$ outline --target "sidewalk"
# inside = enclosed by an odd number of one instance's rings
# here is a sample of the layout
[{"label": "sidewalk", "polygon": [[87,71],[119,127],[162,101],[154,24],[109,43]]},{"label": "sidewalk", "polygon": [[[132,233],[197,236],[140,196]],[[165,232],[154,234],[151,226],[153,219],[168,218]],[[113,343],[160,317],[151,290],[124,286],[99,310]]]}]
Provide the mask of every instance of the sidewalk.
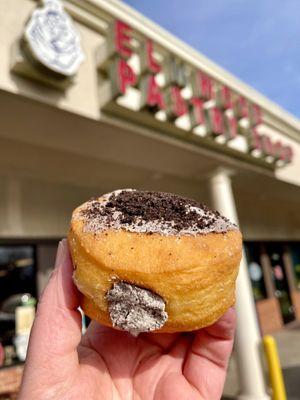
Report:
[{"label": "sidewalk", "polygon": [[[284,377],[288,400],[300,400],[300,324],[293,323],[284,329],[273,334],[277,344]],[[239,391],[239,385],[237,373],[237,368],[234,351],[229,364],[229,366],[227,378],[222,399],[227,400],[235,399],[237,394]]]}]

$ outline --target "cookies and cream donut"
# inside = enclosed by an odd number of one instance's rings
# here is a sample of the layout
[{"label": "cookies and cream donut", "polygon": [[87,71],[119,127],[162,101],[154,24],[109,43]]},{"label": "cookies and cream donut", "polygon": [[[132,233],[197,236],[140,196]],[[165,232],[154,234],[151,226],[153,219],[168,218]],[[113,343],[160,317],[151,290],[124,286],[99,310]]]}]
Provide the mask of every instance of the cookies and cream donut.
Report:
[{"label": "cookies and cream donut", "polygon": [[82,308],[89,317],[105,325],[135,333],[148,331],[166,332],[190,331],[212,324],[235,302],[235,282],[241,257],[242,239],[237,226],[218,213],[195,201],[172,194],[166,193],[125,189],[106,194],[101,197],[92,199],[75,209],[73,213],[68,238],[74,266],[73,280],[82,294]]}]

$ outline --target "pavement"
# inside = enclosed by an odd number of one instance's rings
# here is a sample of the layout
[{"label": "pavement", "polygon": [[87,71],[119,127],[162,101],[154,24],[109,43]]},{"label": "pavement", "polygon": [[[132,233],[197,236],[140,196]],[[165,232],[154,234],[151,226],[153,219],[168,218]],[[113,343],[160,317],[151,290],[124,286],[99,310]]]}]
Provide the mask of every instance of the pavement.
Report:
[{"label": "pavement", "polygon": [[[284,378],[287,395],[288,400],[300,400],[300,322],[290,324],[284,329],[273,334],[272,335],[276,340]],[[239,392],[239,386],[235,351],[234,350],[229,363],[228,372],[222,399],[225,400],[231,400],[236,399]],[[268,373],[265,365],[265,373],[266,383],[268,386]]]}]

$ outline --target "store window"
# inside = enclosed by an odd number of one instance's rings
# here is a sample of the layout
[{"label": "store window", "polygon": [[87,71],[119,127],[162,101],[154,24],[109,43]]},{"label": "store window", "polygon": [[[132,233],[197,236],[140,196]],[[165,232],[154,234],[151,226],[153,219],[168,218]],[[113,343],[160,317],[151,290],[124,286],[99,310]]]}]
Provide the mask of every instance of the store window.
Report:
[{"label": "store window", "polygon": [[292,260],[293,268],[295,279],[296,286],[299,291],[300,289],[300,243],[292,243],[288,246]]},{"label": "store window", "polygon": [[245,247],[246,255],[248,263],[248,270],[252,285],[252,289],[255,301],[261,300],[267,297],[266,289],[264,281],[262,265],[261,264],[261,247],[260,243],[252,242],[246,242]]},{"label": "store window", "polygon": [[34,316],[34,310],[36,295],[36,274],[35,247],[30,245],[12,245],[10,246],[0,246],[0,345],[2,353],[5,357],[1,357],[1,366],[8,366],[19,362],[24,361],[26,353],[26,342],[29,335],[30,327],[30,323]]},{"label": "store window", "polygon": [[284,247],[282,243],[278,243],[274,242],[265,244],[265,246],[270,262],[272,270],[272,276],[275,288],[275,296],[278,298],[284,322],[287,323],[295,319],[294,311],[291,299],[286,273],[283,256],[284,251]]}]

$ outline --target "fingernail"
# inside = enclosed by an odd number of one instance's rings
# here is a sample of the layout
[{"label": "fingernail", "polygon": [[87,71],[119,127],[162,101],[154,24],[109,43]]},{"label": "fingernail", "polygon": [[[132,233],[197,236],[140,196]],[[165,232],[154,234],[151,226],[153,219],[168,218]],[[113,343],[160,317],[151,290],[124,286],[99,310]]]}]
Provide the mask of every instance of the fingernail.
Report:
[{"label": "fingernail", "polygon": [[66,247],[65,245],[65,241],[64,239],[59,242],[59,243],[56,256],[55,265],[55,269],[59,268],[64,262],[66,255],[65,257],[66,252],[65,251]]}]

